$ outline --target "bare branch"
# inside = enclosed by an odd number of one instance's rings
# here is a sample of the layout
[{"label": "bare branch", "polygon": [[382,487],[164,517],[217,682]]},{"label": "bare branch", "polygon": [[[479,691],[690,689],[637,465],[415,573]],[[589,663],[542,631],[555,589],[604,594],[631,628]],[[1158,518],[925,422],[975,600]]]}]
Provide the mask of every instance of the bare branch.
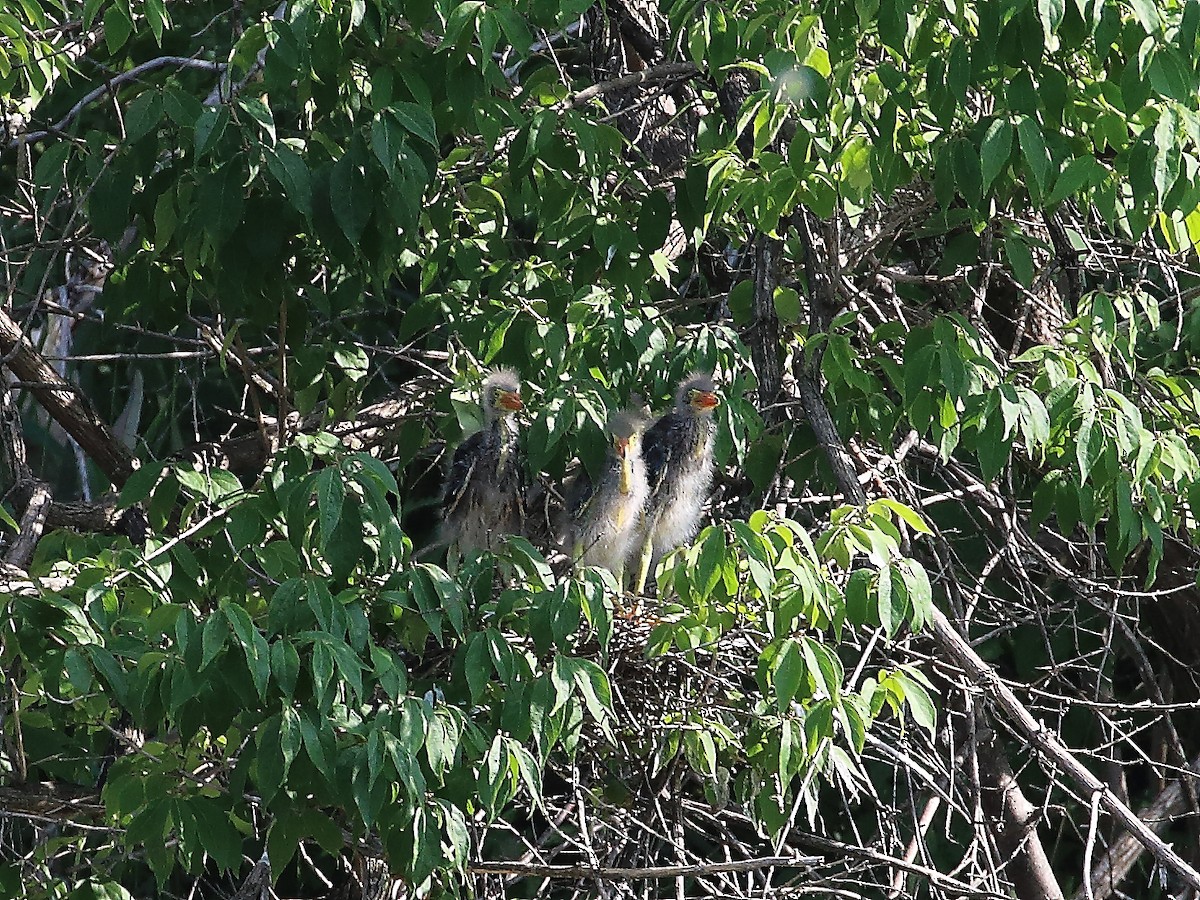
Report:
[{"label": "bare branch", "polygon": [[43,131],[31,132],[19,135],[8,142],[8,149],[16,149],[20,144],[40,141],[50,136],[61,134],[85,108],[123,84],[137,79],[148,72],[169,67],[198,69],[213,72],[222,72],[227,68],[227,64],[176,56],[163,56],[144,62],[108,80],[85,95],[58,121]]},{"label": "bare branch", "polygon": [[511,874],[526,877],[609,880],[648,880],[692,876],[700,876],[726,872],[746,872],[772,868],[799,868],[812,866],[824,862],[823,858],[814,856],[774,856],[726,862],[638,868],[579,866],[571,865],[550,865],[520,862],[480,862],[468,865],[468,871],[477,874]]},{"label": "bare branch", "polygon": [[108,426],[98,415],[84,396],[72,385],[64,380],[38,352],[24,335],[19,326],[5,311],[0,310],[0,350],[4,355],[4,363],[22,381],[29,385],[39,402],[100,468],[115,486],[121,487],[135,469],[135,461],[130,451],[118,441]]}]

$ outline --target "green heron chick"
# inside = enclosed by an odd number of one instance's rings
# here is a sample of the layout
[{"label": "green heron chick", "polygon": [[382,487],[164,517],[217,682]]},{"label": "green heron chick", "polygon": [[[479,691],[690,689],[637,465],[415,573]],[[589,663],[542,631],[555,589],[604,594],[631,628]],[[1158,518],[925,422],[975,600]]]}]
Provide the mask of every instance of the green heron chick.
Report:
[{"label": "green heron chick", "polygon": [[513,413],[523,409],[519,376],[511,369],[499,369],[490,373],[483,383],[481,401],[484,420],[483,428],[470,436],[456,449],[443,491],[444,537],[462,553],[480,549],[494,549],[501,534],[522,534],[524,519],[524,475]]},{"label": "green heron chick", "polygon": [[584,472],[576,479],[568,496],[569,535],[576,565],[597,566],[609,569],[621,585],[627,560],[636,552],[642,515],[650,491],[641,449],[644,418],[631,410],[620,410],[610,418],[607,427],[610,444],[604,471],[594,483]]},{"label": "green heron chick", "polygon": [[654,422],[646,432],[643,443],[643,452],[650,489],[640,536],[642,542],[640,566],[636,587],[638,594],[642,593],[650,570],[667,553],[692,538],[697,531],[704,505],[709,494],[713,472],[713,449],[715,430],[712,412],[721,403],[711,376],[694,372],[685,378],[678,387],[674,407]]}]

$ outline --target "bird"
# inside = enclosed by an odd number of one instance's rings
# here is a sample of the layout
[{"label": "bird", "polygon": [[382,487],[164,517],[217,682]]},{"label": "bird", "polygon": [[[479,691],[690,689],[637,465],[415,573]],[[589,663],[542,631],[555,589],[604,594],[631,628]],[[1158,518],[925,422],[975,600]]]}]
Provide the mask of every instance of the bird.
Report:
[{"label": "bird", "polygon": [[685,377],[677,388],[674,407],[656,420],[646,431],[643,442],[643,454],[650,491],[640,527],[641,556],[635,591],[642,595],[650,569],[670,551],[692,538],[697,531],[705,501],[709,493],[713,472],[713,448],[715,432],[713,412],[720,404],[712,376],[701,372],[694,372]]},{"label": "bird", "polygon": [[490,372],[483,383],[481,393],[483,429],[471,435],[456,449],[444,486],[442,500],[444,540],[461,555],[482,549],[495,550],[502,535],[522,534],[525,513],[524,502],[525,482],[515,414],[523,410],[520,378],[514,370],[502,368]]},{"label": "bird", "polygon": [[641,444],[646,419],[632,408],[616,411],[609,419],[606,429],[610,443],[604,470],[595,482],[585,472],[577,476],[568,491],[567,508],[572,556],[577,566],[596,566],[606,568],[614,574],[618,585],[623,585],[626,563],[636,551],[640,525],[649,490]]}]

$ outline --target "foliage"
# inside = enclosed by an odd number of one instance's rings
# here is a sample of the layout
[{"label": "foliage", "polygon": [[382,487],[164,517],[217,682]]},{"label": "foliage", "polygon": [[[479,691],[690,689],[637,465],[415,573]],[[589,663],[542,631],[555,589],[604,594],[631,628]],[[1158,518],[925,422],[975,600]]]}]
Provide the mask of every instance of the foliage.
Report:
[{"label": "foliage", "polygon": [[[234,892],[264,858],[281,889],[313,895],[382,859],[412,896],[520,891],[481,864],[552,852],[598,869],[798,853],[802,825],[863,849],[870,882],[918,897],[961,887],[886,861],[922,852],[927,874],[961,872],[964,847],[1005,843],[970,813],[990,787],[978,746],[992,714],[920,634],[945,609],[1065,743],[1133,769],[1136,795],[1160,758],[1179,768],[1196,757],[1191,630],[1200,475],[1194,246],[1200,239],[1200,5],[1143,0],[797,3],[306,0],[264,3],[23,0],[0,10],[6,312],[108,422],[123,421],[142,465],[118,490],[121,523],[46,533],[0,616],[5,778],[12,829],[0,883],[31,897]],[[448,573],[436,553],[437,484],[442,451],[479,426],[478,374],[497,364],[518,367],[526,382],[525,460],[542,496],[555,497],[573,459],[595,473],[607,414],[638,394],[660,411],[687,371],[714,370],[721,384],[712,524],[661,566],[656,598],[623,597],[606,571],[567,573],[535,533]],[[105,477],[39,411],[35,385],[21,408],[32,467],[8,495],[17,532],[33,474],[52,485],[59,524]],[[1046,770],[1020,775],[1065,836],[1048,866],[1066,891],[1078,884],[1089,811]],[[48,837],[27,797],[42,782],[86,804]],[[687,889],[766,892],[792,877],[773,868],[745,882],[694,872]],[[1019,866],[972,859],[974,883],[1026,893]],[[941,839],[919,822],[925,791],[949,799]],[[974,782],[964,788],[947,747],[970,746]],[[832,893],[857,876],[834,862],[819,875]],[[104,273],[78,276],[89,251]]]}]

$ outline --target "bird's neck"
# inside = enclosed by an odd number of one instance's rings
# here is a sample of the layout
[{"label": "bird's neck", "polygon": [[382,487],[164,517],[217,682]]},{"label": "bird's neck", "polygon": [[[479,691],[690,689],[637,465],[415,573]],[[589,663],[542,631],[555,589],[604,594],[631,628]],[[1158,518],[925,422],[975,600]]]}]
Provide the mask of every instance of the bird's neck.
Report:
[{"label": "bird's neck", "polygon": [[510,417],[501,415],[496,417],[490,425],[498,445],[498,471],[505,469],[508,465],[511,457],[516,435],[516,428]]},{"label": "bird's neck", "polygon": [[713,423],[710,417],[693,414],[689,415],[690,432],[693,439],[692,458],[698,460],[705,455],[713,428]]},{"label": "bird's neck", "polygon": [[621,461],[619,488],[620,492],[625,495],[629,494],[632,489],[633,465],[632,459],[627,454]]}]

